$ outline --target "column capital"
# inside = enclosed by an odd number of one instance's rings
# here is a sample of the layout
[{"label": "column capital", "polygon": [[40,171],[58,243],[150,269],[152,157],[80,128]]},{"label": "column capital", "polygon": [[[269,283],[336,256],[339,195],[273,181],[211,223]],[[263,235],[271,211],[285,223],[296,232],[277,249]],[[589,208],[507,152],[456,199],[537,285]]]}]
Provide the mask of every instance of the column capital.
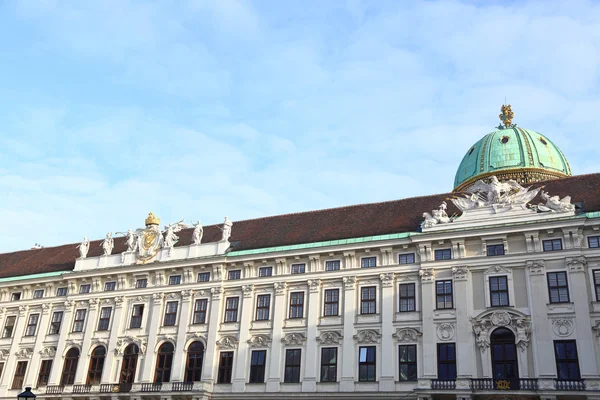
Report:
[{"label": "column capital", "polygon": [[392,287],[394,284],[395,278],[394,273],[383,273],[379,275],[383,287]]},{"label": "column capital", "polygon": [[345,290],[354,290],[357,282],[357,277],[355,276],[346,276],[342,278]]},{"label": "column capital", "polygon": [[545,264],[543,260],[529,260],[527,261],[526,262],[526,267],[528,268],[530,275],[543,275],[545,271]]},{"label": "column capital", "polygon": [[419,271],[419,276],[421,277],[421,281],[424,283],[433,282],[435,279],[435,272],[434,268],[421,268]]},{"label": "column capital", "polygon": [[466,266],[455,266],[457,267],[452,267],[452,274],[454,278],[456,281],[467,280],[468,274],[468,267]]},{"label": "column capital", "polygon": [[312,280],[308,280],[308,283],[309,289],[311,293],[315,293],[319,291],[320,289],[321,283],[320,279],[310,279]]},{"label": "column capital", "polygon": [[243,297],[246,298],[252,297],[253,292],[254,288],[254,285],[250,284],[246,285],[243,285],[242,288]]},{"label": "column capital", "polygon": [[92,310],[96,310],[98,307],[99,303],[99,299],[97,298],[90,298],[89,301],[89,309]]},{"label": "column capital", "polygon": [[275,282],[274,285],[275,291],[277,296],[286,294],[285,293],[285,291],[287,287],[287,283],[283,282]]},{"label": "column capital", "polygon": [[587,260],[585,256],[577,256],[575,257],[567,257],[565,261],[571,272],[585,272],[585,270],[587,266]]},{"label": "column capital", "polygon": [[164,293],[154,293],[152,296],[154,305],[160,305],[162,302],[164,298]]},{"label": "column capital", "polygon": [[223,288],[219,286],[215,287],[213,287],[209,290],[211,291],[212,299],[215,300],[220,299],[223,292]]},{"label": "column capital", "polygon": [[191,300],[192,292],[191,290],[182,290],[181,292],[181,296],[182,302],[188,302]]}]

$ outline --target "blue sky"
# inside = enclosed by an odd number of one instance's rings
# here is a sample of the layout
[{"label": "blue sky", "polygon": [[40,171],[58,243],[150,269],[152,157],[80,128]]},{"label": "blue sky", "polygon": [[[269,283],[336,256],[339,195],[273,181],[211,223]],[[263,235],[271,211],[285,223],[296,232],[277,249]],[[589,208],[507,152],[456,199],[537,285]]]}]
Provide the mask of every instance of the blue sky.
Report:
[{"label": "blue sky", "polygon": [[600,4],[585,1],[491,2],[427,1],[196,1],[39,1],[0,1],[0,189],[0,218],[3,228],[0,252],[30,248],[36,241],[46,246],[80,241],[84,234],[99,239],[107,232],[141,227],[149,210],[160,216],[163,223],[194,219],[208,224],[221,222],[225,215],[235,220],[451,191],[455,170],[469,146],[498,125],[498,111],[505,97],[512,104],[517,125],[545,133],[565,152],[575,174],[599,172],[598,135],[600,40]]}]

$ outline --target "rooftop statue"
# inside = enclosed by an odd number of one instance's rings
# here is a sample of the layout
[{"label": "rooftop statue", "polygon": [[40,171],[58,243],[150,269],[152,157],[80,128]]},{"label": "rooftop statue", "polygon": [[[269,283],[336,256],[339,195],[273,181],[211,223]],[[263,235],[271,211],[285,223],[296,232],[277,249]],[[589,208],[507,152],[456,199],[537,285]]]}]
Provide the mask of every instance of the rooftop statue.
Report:
[{"label": "rooftop statue", "polygon": [[108,232],[110,233],[107,233],[105,238],[101,245],[102,248],[105,256],[107,256],[111,254],[114,247],[114,241],[112,237],[112,233]]},{"label": "rooftop statue", "polygon": [[165,248],[172,249],[178,241],[179,237],[174,233],[182,231],[180,230],[190,227],[184,223],[184,220],[165,226],[165,231],[163,246]]},{"label": "rooftop statue", "polygon": [[87,257],[87,252],[88,254],[90,242],[87,236],[84,236],[84,238],[81,244],[78,246],[77,247],[79,250],[80,254],[80,258],[84,259],[85,258]]},{"label": "rooftop statue", "polygon": [[421,225],[422,228],[428,228],[438,224],[443,224],[451,222],[451,221],[446,212],[447,204],[444,200],[437,210],[432,210],[432,215],[427,212],[423,213],[423,217],[425,218]]},{"label": "rooftop statue", "polygon": [[532,200],[537,195],[541,188],[538,188],[530,191],[528,187],[523,187],[513,180],[509,180],[501,183],[495,175],[490,178],[490,183],[486,183],[482,180],[477,181],[474,185],[469,188],[463,198],[460,197],[451,199],[455,206],[463,211],[466,210],[495,205],[521,204],[525,204]]},{"label": "rooftop statue", "polygon": [[194,230],[192,236],[192,241],[194,245],[198,245],[202,243],[201,242],[203,235],[203,228],[201,224],[200,220],[198,220],[197,224],[193,225],[194,226]]},{"label": "rooftop statue", "polygon": [[128,231],[126,232],[117,232],[114,234],[120,234],[126,236],[127,240],[126,239],[127,246],[128,246],[126,251],[128,252],[132,252],[137,250],[137,244],[138,246],[137,237],[135,233],[134,233],[132,229],[128,229]]},{"label": "rooftop statue", "polygon": [[559,196],[551,196],[546,192],[542,191],[540,197],[547,202],[544,204],[541,203],[536,207],[538,211],[545,212],[559,213],[566,212],[575,212],[575,206],[571,204],[571,196],[566,196],[562,199],[559,198]]},{"label": "rooftop statue", "polygon": [[227,216],[226,216],[223,224],[222,233],[222,241],[226,241],[230,239],[231,233],[233,223],[229,220]]}]

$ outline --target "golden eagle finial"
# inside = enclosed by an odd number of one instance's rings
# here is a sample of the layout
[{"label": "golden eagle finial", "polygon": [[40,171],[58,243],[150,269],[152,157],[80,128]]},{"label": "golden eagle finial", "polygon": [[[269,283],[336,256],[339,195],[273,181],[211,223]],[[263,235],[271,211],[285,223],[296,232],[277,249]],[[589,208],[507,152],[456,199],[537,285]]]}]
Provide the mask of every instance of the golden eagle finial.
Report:
[{"label": "golden eagle finial", "polygon": [[501,114],[499,114],[499,117],[502,122],[506,128],[510,127],[512,124],[512,119],[514,116],[514,114],[511,108],[510,104],[506,105],[502,105],[501,110]]}]

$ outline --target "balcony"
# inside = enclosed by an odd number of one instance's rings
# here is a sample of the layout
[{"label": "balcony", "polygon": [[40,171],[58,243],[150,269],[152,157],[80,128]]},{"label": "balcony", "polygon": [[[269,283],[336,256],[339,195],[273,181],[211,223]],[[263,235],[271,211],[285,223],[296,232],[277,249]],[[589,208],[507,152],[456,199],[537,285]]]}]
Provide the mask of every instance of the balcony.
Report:
[{"label": "balcony", "polygon": [[493,390],[521,390],[534,391],[538,389],[538,379],[532,379],[519,378],[515,379],[498,379],[487,378],[483,379],[471,379],[471,383],[470,385],[472,390],[482,390],[486,391]]},{"label": "balcony", "polygon": [[141,392],[160,392],[162,388],[162,383],[142,383],[141,386]]},{"label": "balcony", "polygon": [[586,385],[585,380],[580,379],[578,380],[567,380],[555,379],[554,384],[556,390],[569,391],[583,391],[586,389]]},{"label": "balcony", "polygon": [[192,391],[193,387],[193,382],[173,382],[172,385],[172,391],[175,392]]},{"label": "balcony", "polygon": [[450,380],[432,379],[431,382],[431,389],[438,390],[455,390],[456,388],[456,381],[454,380]]},{"label": "balcony", "polygon": [[60,385],[53,385],[51,386],[46,386],[46,394],[62,394],[64,389],[64,386]]},{"label": "balcony", "polygon": [[74,385],[72,391],[73,394],[83,394],[90,393],[91,389],[91,385]]},{"label": "balcony", "polygon": [[100,393],[126,393],[131,391],[132,385],[131,383],[123,383],[119,384],[101,384],[100,387]]}]

